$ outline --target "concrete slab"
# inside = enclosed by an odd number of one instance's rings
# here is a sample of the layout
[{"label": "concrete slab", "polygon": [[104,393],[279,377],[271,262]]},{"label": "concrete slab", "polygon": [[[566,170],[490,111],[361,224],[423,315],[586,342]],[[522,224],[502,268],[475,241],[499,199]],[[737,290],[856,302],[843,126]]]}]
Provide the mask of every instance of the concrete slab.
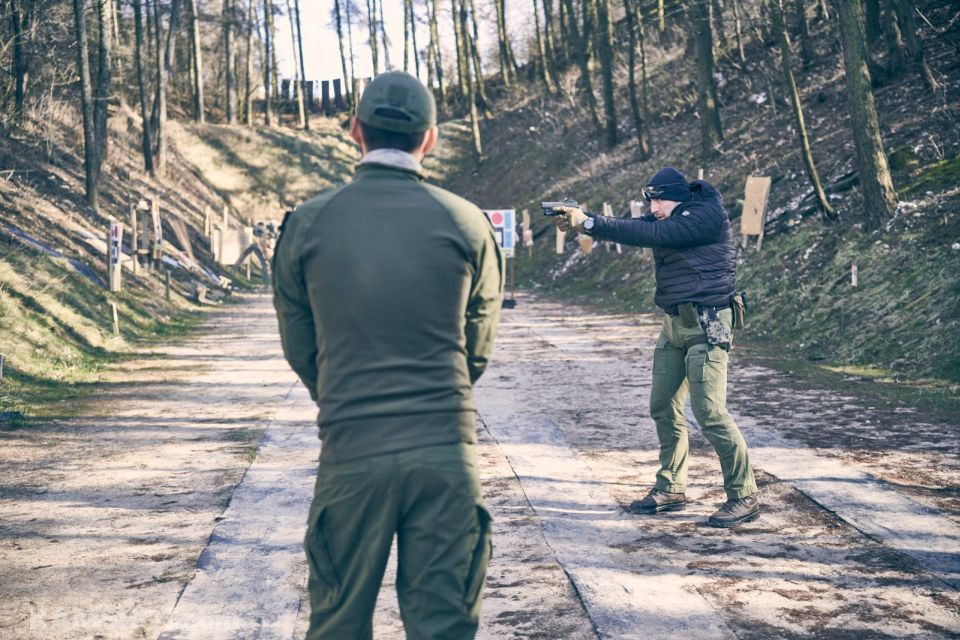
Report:
[{"label": "concrete slab", "polygon": [[229,506],[198,561],[198,570],[181,595],[159,640],[178,640],[289,639],[293,636],[307,575],[307,568],[302,546],[306,516],[311,501],[319,448],[314,420],[315,409],[305,388],[298,382],[291,387],[282,406],[265,431],[253,462],[235,492]]}]

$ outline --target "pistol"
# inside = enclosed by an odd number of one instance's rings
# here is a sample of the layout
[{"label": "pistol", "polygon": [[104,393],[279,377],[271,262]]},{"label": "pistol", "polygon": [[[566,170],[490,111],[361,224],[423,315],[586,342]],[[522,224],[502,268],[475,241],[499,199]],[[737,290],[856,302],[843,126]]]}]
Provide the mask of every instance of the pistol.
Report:
[{"label": "pistol", "polygon": [[562,212],[556,211],[556,208],[561,207],[579,207],[580,205],[575,201],[569,199],[565,199],[561,201],[545,202],[541,202],[541,206],[543,215],[554,217],[552,216],[562,215]]}]

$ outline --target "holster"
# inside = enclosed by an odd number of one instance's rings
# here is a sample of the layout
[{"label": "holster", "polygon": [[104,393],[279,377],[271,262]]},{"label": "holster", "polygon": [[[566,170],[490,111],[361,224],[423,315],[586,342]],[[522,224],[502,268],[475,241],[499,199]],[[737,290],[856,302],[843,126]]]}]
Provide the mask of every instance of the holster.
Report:
[{"label": "holster", "polygon": [[733,330],[739,330],[745,328],[746,298],[746,291],[736,291],[731,298],[731,307],[733,318]]}]

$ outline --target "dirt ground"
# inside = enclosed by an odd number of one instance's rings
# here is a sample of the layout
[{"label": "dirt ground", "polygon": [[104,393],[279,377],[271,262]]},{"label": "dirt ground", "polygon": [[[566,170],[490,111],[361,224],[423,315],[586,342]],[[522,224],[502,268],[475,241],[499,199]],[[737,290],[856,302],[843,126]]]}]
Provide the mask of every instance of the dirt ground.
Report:
[{"label": "dirt ground", "polygon": [[[729,406],[749,439],[762,493],[763,518],[730,531],[710,529],[703,522],[723,499],[717,457],[695,427],[691,432],[689,509],[653,518],[625,514],[621,507],[646,492],[656,467],[656,437],[646,409],[652,351],[659,324],[656,317],[599,315],[522,296],[516,309],[505,311],[494,361],[476,390],[481,410],[480,451],[485,497],[494,517],[495,550],[484,595],[480,637],[561,639],[639,637],[631,629],[671,629],[687,637],[955,637],[960,634],[960,593],[947,582],[960,556],[956,543],[960,465],[957,424],[945,423],[913,408],[868,406],[854,395],[799,385],[788,376],[732,360]],[[63,407],[63,417],[0,430],[0,635],[5,639],[156,638],[167,622],[244,475],[256,462],[256,446],[295,379],[283,361],[268,296],[255,294],[238,306],[212,311],[201,332],[179,345],[146,351],[110,371],[88,403]],[[863,474],[856,491],[879,487],[933,519],[954,551],[933,567],[898,538],[862,533],[860,514],[844,505],[831,506],[829,488],[853,472]],[[780,479],[763,468],[783,468],[783,456],[821,463],[827,488]],[[403,638],[390,569],[376,614],[376,638]],[[302,591],[296,637],[303,637],[308,606]],[[796,447],[783,455],[785,441]]]}]

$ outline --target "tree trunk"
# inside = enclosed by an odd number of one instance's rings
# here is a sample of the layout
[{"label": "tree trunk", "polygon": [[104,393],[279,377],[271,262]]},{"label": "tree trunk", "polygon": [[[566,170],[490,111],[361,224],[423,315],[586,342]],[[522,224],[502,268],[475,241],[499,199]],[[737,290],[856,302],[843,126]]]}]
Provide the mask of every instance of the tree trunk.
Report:
[{"label": "tree trunk", "polygon": [[[470,77],[470,55],[465,55],[467,64],[466,69],[467,76],[465,81],[470,109],[472,136],[476,161],[480,162],[483,156],[480,129],[479,128],[479,118],[477,106],[477,97],[475,94],[474,83]],[[457,20],[461,34],[462,34],[465,40],[469,35],[467,23],[467,13],[465,4],[465,0],[459,0],[459,7],[454,6],[458,11],[459,19]],[[480,72],[479,67],[476,72]],[[457,16],[455,13],[455,20]]]},{"label": "tree trunk", "polygon": [[895,11],[892,9],[886,12],[885,27],[885,36],[887,47],[887,73],[890,78],[897,78],[906,70],[908,54]]},{"label": "tree trunk", "polygon": [[789,92],[794,113],[796,130],[801,147],[801,151],[808,178],[814,190],[821,210],[827,220],[836,219],[836,214],[830,203],[820,181],[813,157],[807,132],[799,93],[791,65],[790,50],[783,13],[782,0],[771,0],[771,14],[780,49],[783,74]]},{"label": "tree trunk", "polygon": [[95,165],[96,179],[99,184],[101,168],[108,149],[109,135],[107,123],[109,103],[112,97],[112,68],[113,36],[110,0],[98,0],[98,23],[100,39],[98,47],[98,80],[96,94],[94,102],[94,114],[96,145],[96,160]]},{"label": "tree trunk", "polygon": [[87,202],[94,210],[98,209],[98,198],[96,164],[96,145],[94,127],[92,87],[90,75],[85,10],[85,0],[73,0],[73,8],[77,41],[77,61],[80,78],[81,98],[81,110],[83,119],[85,184]]},{"label": "tree trunk", "polygon": [[388,71],[392,70],[392,65],[390,59],[389,45],[387,35],[385,29],[385,23],[383,9],[383,0],[379,0],[379,29],[382,40],[384,61],[386,70]]},{"label": "tree trunk", "polygon": [[264,14],[263,44],[264,48],[263,64],[265,97],[264,104],[265,126],[269,127],[274,125],[274,118],[272,106],[273,95],[272,90],[273,85],[272,72],[273,65],[271,63],[273,57],[271,49],[275,47],[273,40],[272,17],[272,4],[271,0],[263,0]]},{"label": "tree trunk", "polygon": [[543,13],[544,17],[544,43],[546,55],[545,62],[548,68],[550,76],[554,79],[559,90],[559,77],[557,69],[557,63],[558,55],[555,41],[552,10],[552,0],[542,0]]},{"label": "tree trunk", "polygon": [[[429,62],[436,71],[437,89],[439,96],[438,107],[442,110],[444,106],[446,98],[444,83],[444,79],[438,31],[438,11],[437,0],[428,0],[428,17],[430,24],[430,39],[433,49],[433,54]],[[431,90],[433,85],[431,81]]]},{"label": "tree trunk", "polygon": [[346,2],[345,8],[347,31],[348,48],[350,69],[351,104],[356,106],[357,96],[355,92],[356,83],[355,62],[352,32],[353,34],[353,20],[352,9],[354,8],[352,0]]},{"label": "tree trunk", "polygon": [[813,42],[811,38],[806,17],[805,0],[795,0],[793,2],[798,31],[799,35],[802,67],[805,70],[809,68],[815,56],[815,52],[813,48]]},{"label": "tree trunk", "polygon": [[236,0],[224,0],[222,16],[223,22],[225,73],[225,110],[227,123],[231,125],[237,125],[237,111],[236,68],[234,62],[236,17],[235,4]]},{"label": "tree trunk", "polygon": [[411,0],[403,0],[403,32],[404,36],[403,57],[403,69],[405,72],[409,72],[409,59],[410,37],[410,8]]},{"label": "tree trunk", "polygon": [[[300,0],[294,0],[294,6],[297,35],[297,52],[299,56],[301,102],[303,99],[303,91],[305,90],[306,82],[302,36],[302,27],[300,11]],[[304,114],[304,129],[310,131],[310,114],[309,105],[306,106]]]},{"label": "tree trunk", "polygon": [[415,74],[419,79],[421,75],[420,66],[420,56],[417,43],[417,24],[414,0],[409,0],[410,22],[411,41],[413,52]]},{"label": "tree trunk", "polygon": [[701,126],[701,153],[704,164],[717,154],[717,145],[723,141],[723,136],[717,101],[716,83],[713,71],[713,54],[709,3],[705,0],[701,0],[692,5],[691,16],[693,20],[696,40],[698,94],[698,107]]},{"label": "tree trunk", "polygon": [[589,66],[589,49],[587,41],[589,37],[588,31],[585,27],[582,39],[578,26],[572,0],[562,0],[566,6],[566,11],[569,22],[569,30],[573,39],[575,55],[580,71],[580,82],[582,90],[586,97],[592,123],[599,130],[601,126],[596,99],[594,95]]},{"label": "tree trunk", "polygon": [[924,49],[917,35],[917,31],[915,15],[915,8],[913,0],[893,0],[895,9],[910,59],[913,70],[920,75],[929,91],[936,92],[939,86],[927,62]]},{"label": "tree trunk", "polygon": [[869,49],[873,43],[878,41],[881,35],[880,14],[880,7],[879,0],[863,0],[865,20],[865,31],[867,47]]},{"label": "tree trunk", "polygon": [[341,12],[341,0],[334,0],[335,18],[335,24],[337,32],[342,74],[344,82],[349,88],[346,94],[347,105],[351,107],[351,112],[353,111],[352,107],[353,103],[353,88],[351,76],[348,74],[343,34]]},{"label": "tree trunk", "polygon": [[142,122],[142,149],[145,171],[152,176],[154,171],[151,143],[150,122],[148,109],[147,90],[145,80],[143,56],[143,41],[144,37],[141,0],[133,0],[135,27],[135,58]]},{"label": "tree trunk", "polygon": [[244,110],[246,127],[252,127],[254,124],[254,114],[253,110],[254,96],[253,79],[254,71],[253,67],[254,63],[253,56],[253,36],[256,19],[255,0],[248,0],[247,11],[247,25],[245,63]]},{"label": "tree trunk", "polygon": [[204,110],[202,53],[198,4],[199,0],[190,0],[191,24],[191,42],[193,55],[194,87],[194,102],[195,122],[203,124],[205,119]]},{"label": "tree trunk", "polygon": [[306,113],[303,94],[304,86],[301,80],[303,59],[298,53],[298,45],[300,38],[298,21],[296,12],[291,4],[291,0],[287,0],[288,15],[290,23],[292,52],[294,63],[294,76],[293,80],[298,110],[298,126],[306,130],[309,128],[306,122]]},{"label": "tree trunk", "polygon": [[156,139],[155,172],[159,178],[165,177],[167,146],[167,134],[166,130],[167,112],[167,76],[164,68],[163,57],[161,53],[162,31],[162,23],[159,10],[159,0],[153,0],[153,7],[155,27],[155,36],[157,85],[155,105],[156,119],[155,118]]},{"label": "tree trunk", "polygon": [[532,0],[534,11],[536,40],[537,44],[538,58],[537,63],[541,72],[541,78],[547,91],[553,93],[556,89],[550,74],[550,68],[548,64],[543,34],[543,30],[540,25],[539,8],[539,0]]},{"label": "tree trunk", "polygon": [[[745,64],[745,53],[743,43],[742,25],[739,0],[732,0],[732,6],[734,15],[735,35],[738,57],[741,64]],[[801,2],[804,0],[798,0]]]},{"label": "tree trunk", "polygon": [[638,21],[636,0],[625,0],[625,10],[629,35],[628,61],[629,71],[628,84],[631,110],[640,151],[641,161],[650,158],[650,149],[647,143],[646,130],[647,126],[641,112],[640,105],[637,94],[636,74],[638,35]]},{"label": "tree trunk", "polygon": [[493,117],[489,110],[489,102],[486,90],[478,44],[478,26],[476,20],[476,13],[474,0],[469,0],[470,23],[472,30],[472,34],[468,31],[466,33],[475,72],[474,77],[476,85],[478,100],[478,108],[482,109],[484,118]]},{"label": "tree trunk", "polygon": [[848,98],[860,177],[860,184],[864,194],[866,228],[877,228],[883,221],[894,213],[897,205],[897,195],[894,189],[881,137],[868,68],[868,53],[866,48],[863,18],[859,2],[837,2],[847,82]]},{"label": "tree trunk", "polygon": [[22,122],[28,82],[29,65],[28,60],[28,35],[31,29],[33,10],[33,0],[11,0],[12,52],[11,67],[14,78],[14,115],[17,122]]},{"label": "tree trunk", "polygon": [[457,56],[458,86],[461,97],[465,97],[468,93],[467,81],[468,69],[467,50],[465,46],[466,34],[465,30],[460,19],[460,10],[458,6],[458,0],[451,0],[451,11],[454,29],[455,45]]},{"label": "tree trunk", "polygon": [[712,0],[710,7],[711,18],[714,31],[718,39],[721,52],[725,52],[729,47],[724,27],[722,7],[719,0]]},{"label": "tree trunk", "polygon": [[375,77],[379,72],[379,53],[377,29],[376,10],[376,0],[366,0],[369,38],[369,43],[371,55],[372,67],[372,73]]},{"label": "tree trunk", "polygon": [[597,48],[603,82],[604,102],[604,108],[606,120],[606,141],[609,148],[616,146],[618,139],[617,121],[613,77],[613,26],[610,17],[610,9],[609,0],[597,0],[598,18],[597,41]]}]

